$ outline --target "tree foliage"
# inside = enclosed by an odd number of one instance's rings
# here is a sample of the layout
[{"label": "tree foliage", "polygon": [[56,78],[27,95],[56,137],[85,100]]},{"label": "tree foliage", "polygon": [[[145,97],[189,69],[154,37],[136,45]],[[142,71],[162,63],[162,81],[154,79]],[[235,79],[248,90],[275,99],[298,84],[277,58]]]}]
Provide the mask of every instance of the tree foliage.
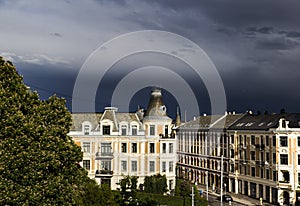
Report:
[{"label": "tree foliage", "polygon": [[50,97],[47,101],[41,101],[36,92],[29,92],[22,79],[11,62],[5,61],[0,56],[0,192],[0,205],[76,205],[76,196],[81,185],[87,180],[86,172],[82,169],[78,163],[82,160],[82,153],[80,147],[77,146],[67,134],[69,131],[71,120],[71,116],[65,106],[65,101],[55,96]]},{"label": "tree foliage", "polygon": [[136,176],[130,176],[128,175],[123,177],[118,184],[120,185],[120,192],[122,197],[121,198],[118,203],[120,204],[118,205],[137,205],[138,202],[137,197],[137,189],[138,177]]},{"label": "tree foliage", "polygon": [[145,177],[144,182],[144,190],[146,193],[163,194],[168,191],[167,186],[167,180],[165,175],[164,175],[156,174],[158,175],[154,175]]},{"label": "tree foliage", "polygon": [[117,205],[115,201],[114,200],[112,192],[109,186],[103,183],[100,187],[94,180],[90,179],[87,179],[87,180],[81,187],[80,193],[78,197],[77,203],[82,206],[113,206]]}]

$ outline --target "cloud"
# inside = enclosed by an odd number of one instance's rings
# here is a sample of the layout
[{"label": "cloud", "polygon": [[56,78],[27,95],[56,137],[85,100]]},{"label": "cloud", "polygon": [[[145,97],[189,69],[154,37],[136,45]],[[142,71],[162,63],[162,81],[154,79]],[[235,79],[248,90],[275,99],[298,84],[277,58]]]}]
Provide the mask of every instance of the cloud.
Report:
[{"label": "cloud", "polygon": [[71,63],[64,58],[62,57],[50,57],[44,54],[25,55],[18,55],[14,53],[10,52],[2,52],[1,54],[0,52],[0,56],[4,57],[4,59],[9,60],[13,62],[20,63],[26,63],[40,65],[61,65],[70,66]]}]

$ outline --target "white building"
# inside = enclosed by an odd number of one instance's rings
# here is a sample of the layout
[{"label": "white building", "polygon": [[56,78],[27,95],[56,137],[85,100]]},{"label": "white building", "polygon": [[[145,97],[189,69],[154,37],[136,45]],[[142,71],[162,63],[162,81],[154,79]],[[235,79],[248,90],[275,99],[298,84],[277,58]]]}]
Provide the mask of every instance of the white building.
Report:
[{"label": "white building", "polygon": [[72,136],[75,143],[82,147],[83,157],[82,165],[88,172],[89,178],[95,178],[100,184],[104,183],[110,185],[112,189],[118,188],[117,183],[122,179],[124,175],[139,176],[138,184],[143,184],[145,176],[150,176],[156,174],[166,175],[168,187],[171,191],[175,186],[176,146],[175,137],[172,133],[172,119],[167,116],[166,108],[163,103],[161,89],[153,89],[145,115],[141,109],[136,113],[119,113],[115,107],[106,107],[104,112],[95,114],[83,113],[72,114],[73,120],[73,124],[69,135]]}]

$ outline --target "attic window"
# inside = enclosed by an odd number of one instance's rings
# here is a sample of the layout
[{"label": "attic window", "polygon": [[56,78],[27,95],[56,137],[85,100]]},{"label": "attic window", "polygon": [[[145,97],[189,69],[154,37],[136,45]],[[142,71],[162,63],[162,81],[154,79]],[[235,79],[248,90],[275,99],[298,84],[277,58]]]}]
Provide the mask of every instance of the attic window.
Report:
[{"label": "attic window", "polygon": [[89,135],[90,129],[90,125],[84,125],[84,135]]},{"label": "attic window", "polygon": [[274,123],[270,122],[266,125],[269,126],[270,126]]},{"label": "attic window", "polygon": [[110,135],[110,126],[109,125],[107,126],[103,126],[102,130],[103,128],[103,135]]},{"label": "attic window", "polygon": [[261,122],[263,123],[259,123],[258,126],[260,126],[264,125],[265,122]]},{"label": "attic window", "polygon": [[249,123],[248,123],[244,126],[248,127],[253,125],[255,123],[251,122]]},{"label": "attic window", "polygon": [[240,127],[244,125],[244,123],[240,123],[235,126]]},{"label": "attic window", "polygon": [[121,133],[122,135],[126,135],[127,133],[127,126],[126,125],[122,125],[121,128]]}]

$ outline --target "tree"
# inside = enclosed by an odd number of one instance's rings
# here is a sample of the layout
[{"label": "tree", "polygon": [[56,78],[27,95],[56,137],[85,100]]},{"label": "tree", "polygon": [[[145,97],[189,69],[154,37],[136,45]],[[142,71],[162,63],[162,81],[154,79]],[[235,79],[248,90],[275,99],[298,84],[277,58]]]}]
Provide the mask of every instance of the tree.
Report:
[{"label": "tree", "polygon": [[175,193],[176,196],[182,196],[184,200],[183,205],[185,205],[185,199],[186,197],[190,197],[191,191],[191,184],[189,182],[182,179],[177,178],[176,180]]},{"label": "tree", "polygon": [[120,192],[122,197],[119,203],[121,205],[137,205],[138,202],[136,192],[137,194],[137,187],[138,177],[136,176],[130,176],[128,175],[123,177],[118,184],[120,185]]},{"label": "tree", "polygon": [[82,159],[82,155],[81,148],[77,146],[67,134],[69,130],[71,122],[71,116],[65,106],[65,100],[59,98],[54,95],[45,101],[41,101],[36,92],[29,92],[22,79],[11,62],[3,60],[0,56],[0,192],[0,205],[75,205],[79,195],[80,186],[87,180],[87,175],[83,168],[78,164]]},{"label": "tree", "polygon": [[156,174],[158,175],[154,175],[145,177],[144,182],[144,191],[148,193],[163,194],[168,191],[167,186],[167,180],[165,175],[164,175]]},{"label": "tree", "polygon": [[110,187],[103,183],[100,187],[94,180],[87,178],[87,180],[81,187],[80,194],[78,197],[77,203],[82,206],[108,206],[106,205],[112,206],[117,205],[115,201],[114,200],[112,192],[110,188]]}]

